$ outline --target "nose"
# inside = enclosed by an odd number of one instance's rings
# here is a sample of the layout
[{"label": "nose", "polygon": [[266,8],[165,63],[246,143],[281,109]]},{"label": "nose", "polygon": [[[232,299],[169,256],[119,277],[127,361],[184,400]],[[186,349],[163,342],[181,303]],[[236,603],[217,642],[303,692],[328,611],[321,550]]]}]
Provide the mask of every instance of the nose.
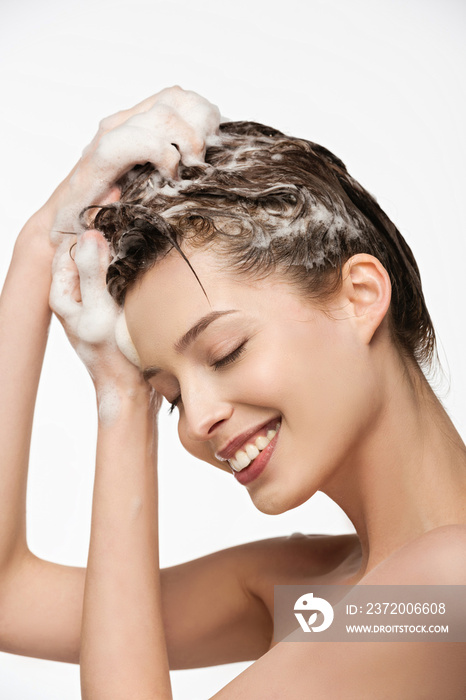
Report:
[{"label": "nose", "polygon": [[186,435],[189,440],[196,441],[203,441],[210,440],[216,433],[218,429],[224,422],[230,418],[233,412],[233,408],[231,404],[212,393],[206,390],[202,391],[190,392],[189,396],[183,395],[183,405]]}]

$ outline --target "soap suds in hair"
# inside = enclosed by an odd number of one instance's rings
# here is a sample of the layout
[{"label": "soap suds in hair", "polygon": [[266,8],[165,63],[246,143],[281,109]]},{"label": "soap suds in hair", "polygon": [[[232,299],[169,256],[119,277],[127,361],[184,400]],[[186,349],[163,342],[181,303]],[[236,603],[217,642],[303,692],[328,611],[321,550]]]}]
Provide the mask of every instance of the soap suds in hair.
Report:
[{"label": "soap suds in hair", "polygon": [[[201,168],[180,167],[181,180],[175,182],[166,180],[148,166],[131,171],[122,179],[123,207],[133,199],[141,207],[139,215],[149,221],[151,210],[170,225],[173,231],[187,232],[186,240],[191,240],[190,229],[195,237],[198,231],[206,231],[205,240],[225,244],[225,251],[238,249],[235,265],[248,267],[255,250],[259,257],[281,260],[284,268],[299,266],[309,270],[337,265],[353,241],[363,242],[367,237],[368,224],[354,206],[338,193],[330,200],[313,170],[313,144],[289,138],[262,127],[259,135],[245,121],[246,133],[235,134],[236,124],[222,125],[218,142],[207,152],[205,165]],[[124,234],[111,237],[115,255],[112,264],[127,257],[128,248]],[[118,225],[124,232],[126,228],[124,212]],[[131,230],[131,247],[137,236]],[[155,230],[159,226],[154,218]],[[112,276],[117,269],[111,267]],[[243,260],[238,259],[243,250]]]},{"label": "soap suds in hair", "polygon": [[[181,160],[185,166],[203,166],[205,149],[218,143],[218,133],[220,121],[220,113],[217,107],[194,92],[175,87],[166,89],[139,104],[140,112],[125,119],[125,111],[102,120],[98,134],[88,147],[83,151],[83,166],[78,168],[70,179],[68,203],[62,207],[53,225],[52,242],[57,245],[60,241],[62,232],[77,233],[84,230],[87,222],[83,218],[82,213],[87,207],[99,204],[118,179],[137,164],[151,163],[157,168],[159,175],[169,180],[177,180],[177,168]],[[84,161],[89,156],[92,172],[86,172]]]},{"label": "soap suds in hair", "polygon": [[367,253],[379,259],[386,269],[392,282],[391,312],[396,343],[419,363],[429,365],[435,355],[435,333],[426,307],[418,268],[410,247],[370,193],[351,177],[342,161],[324,147],[305,139],[290,137],[271,127],[253,122],[240,121],[221,124],[218,143],[207,150],[205,167],[179,168],[180,179],[190,184],[182,188],[157,180],[161,187],[156,187],[153,168],[149,165],[135,168],[120,180],[121,200],[98,211],[94,223],[110,242],[114,256],[107,275],[109,291],[119,305],[123,305],[127,290],[176,244],[189,250],[206,247],[214,249],[222,268],[251,279],[276,272],[286,277],[302,292],[316,300],[327,301],[338,290],[344,265],[354,254]]}]

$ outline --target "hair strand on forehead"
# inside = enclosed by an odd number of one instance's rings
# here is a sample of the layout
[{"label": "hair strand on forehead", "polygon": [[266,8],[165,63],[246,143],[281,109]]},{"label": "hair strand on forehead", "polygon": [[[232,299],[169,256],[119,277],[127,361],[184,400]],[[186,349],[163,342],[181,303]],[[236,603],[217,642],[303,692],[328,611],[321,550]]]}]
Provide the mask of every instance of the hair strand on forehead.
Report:
[{"label": "hair strand on forehead", "polygon": [[[147,213],[141,206],[140,218],[134,220],[134,228],[125,230],[121,235],[118,254],[109,267],[107,275],[107,284],[111,284],[111,280],[120,281],[121,271],[125,269],[125,265],[118,265],[119,255],[125,256],[125,260],[130,257],[129,251],[134,247],[133,253],[134,265],[130,267],[131,272],[135,273],[134,280],[138,272],[145,271],[155,262],[157,258],[144,257],[145,248],[140,245],[140,234],[143,230],[152,242],[157,242],[161,236],[169,245],[176,250],[187,264],[195,277],[208,301],[208,296],[203,285],[191,263],[177,241],[176,235],[169,223],[156,213],[151,217],[147,217]],[[97,229],[102,231],[108,240],[105,221],[106,215],[110,211],[112,219],[116,208],[120,210],[121,217],[125,220],[126,212],[124,208],[128,206],[121,202],[110,205],[100,207],[93,224]],[[119,303],[123,303],[126,287],[121,285],[119,292],[114,292],[114,296]],[[132,207],[130,213],[135,214]],[[115,288],[119,287],[116,282]],[[166,254],[170,248],[165,251]]]}]

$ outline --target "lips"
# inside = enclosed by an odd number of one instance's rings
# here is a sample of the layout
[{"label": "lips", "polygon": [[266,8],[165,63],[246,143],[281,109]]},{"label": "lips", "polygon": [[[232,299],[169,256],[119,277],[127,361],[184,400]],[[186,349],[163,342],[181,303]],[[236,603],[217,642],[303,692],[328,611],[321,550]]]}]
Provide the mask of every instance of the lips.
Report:
[{"label": "lips", "polygon": [[276,417],[259,426],[244,432],[229,442],[227,446],[214,455],[221,461],[234,460],[235,454],[240,450],[245,451],[246,446],[249,445],[254,444],[257,439],[262,436],[266,437],[268,430],[275,430],[280,422],[280,417]]}]

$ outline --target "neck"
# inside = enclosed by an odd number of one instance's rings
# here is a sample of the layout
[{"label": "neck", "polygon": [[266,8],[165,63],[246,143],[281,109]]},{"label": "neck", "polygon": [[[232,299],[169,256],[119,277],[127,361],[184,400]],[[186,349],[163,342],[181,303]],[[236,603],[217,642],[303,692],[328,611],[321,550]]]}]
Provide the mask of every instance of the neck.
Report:
[{"label": "neck", "polygon": [[398,359],[392,358],[390,369],[384,373],[385,379],[381,387],[380,409],[375,420],[353,455],[331,478],[322,490],[342,507],[355,526],[362,548],[362,563],[359,575],[364,575],[401,546],[432,529],[446,525],[466,522],[466,447],[441,404],[418,368],[414,370],[401,367]]}]

